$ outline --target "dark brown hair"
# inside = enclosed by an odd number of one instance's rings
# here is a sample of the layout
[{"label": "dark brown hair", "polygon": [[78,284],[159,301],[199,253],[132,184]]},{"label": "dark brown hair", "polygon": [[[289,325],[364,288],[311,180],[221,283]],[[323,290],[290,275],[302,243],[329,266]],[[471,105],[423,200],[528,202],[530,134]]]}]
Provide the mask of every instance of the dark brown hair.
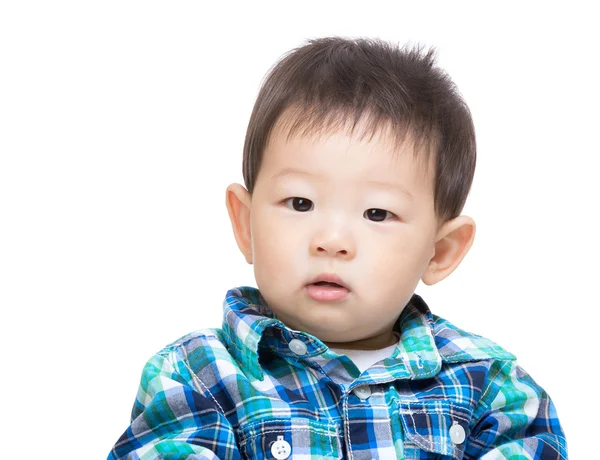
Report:
[{"label": "dark brown hair", "polygon": [[435,65],[435,53],[433,49],[424,52],[420,46],[400,47],[379,39],[328,37],[309,40],[306,44],[287,53],[275,64],[265,78],[251,114],[245,140],[243,158],[243,174],[246,187],[251,195],[261,166],[262,157],[274,127],[285,118],[293,121],[289,129],[288,138],[302,128],[302,135],[336,131],[350,123],[352,133],[363,115],[366,125],[362,137],[366,134],[374,135],[387,127],[398,148],[409,135],[414,143],[414,153],[428,158],[432,153],[435,157],[434,186],[435,211],[440,222],[456,217],[462,210],[472,183],[476,160],[476,148],[474,128],[470,112],[454,84],[446,73]]}]

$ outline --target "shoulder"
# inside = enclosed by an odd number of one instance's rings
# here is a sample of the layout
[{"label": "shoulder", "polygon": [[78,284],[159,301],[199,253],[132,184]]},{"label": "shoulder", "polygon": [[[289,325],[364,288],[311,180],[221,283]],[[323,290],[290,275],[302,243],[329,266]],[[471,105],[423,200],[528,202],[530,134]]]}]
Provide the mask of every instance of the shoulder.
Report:
[{"label": "shoulder", "polygon": [[197,375],[214,367],[216,362],[221,361],[233,361],[222,330],[217,328],[207,328],[189,333],[168,344],[155,354],[151,360],[159,360],[163,362],[167,362],[177,371],[181,373],[193,373]]},{"label": "shoulder", "polygon": [[218,328],[207,328],[205,329],[199,330],[189,333],[166,345],[162,351],[166,351],[168,352],[183,348],[187,350],[195,350],[196,348],[211,347],[217,347],[224,346],[224,342],[223,331]]},{"label": "shoulder", "polygon": [[443,361],[447,363],[454,363],[478,360],[488,360],[511,361],[516,359],[515,355],[509,352],[499,345],[491,340],[476,334],[468,332],[460,328],[448,321],[436,315],[432,315],[433,321],[432,327],[435,338],[435,342]]}]

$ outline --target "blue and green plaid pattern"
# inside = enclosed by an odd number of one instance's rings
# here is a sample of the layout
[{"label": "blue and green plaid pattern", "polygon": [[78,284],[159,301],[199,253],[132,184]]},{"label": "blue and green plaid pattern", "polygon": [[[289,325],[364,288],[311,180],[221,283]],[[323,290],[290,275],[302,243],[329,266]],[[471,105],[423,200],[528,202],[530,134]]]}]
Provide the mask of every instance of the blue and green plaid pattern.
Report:
[{"label": "blue and green plaid pattern", "polygon": [[[229,290],[225,299],[223,329],[207,329],[190,334],[171,344],[149,360],[144,369],[130,425],[113,447],[108,459],[262,459],[283,458],[274,447],[283,443],[291,449],[291,459],[509,459],[567,459],[566,441],[554,406],[547,393],[516,364],[514,356],[489,340],[466,332],[432,314],[422,299],[415,294],[399,317],[395,327],[401,338],[392,356],[377,363],[362,373],[346,355],[338,355],[314,336],[287,328],[271,311],[257,289],[249,286]],[[299,356],[288,345],[294,338],[306,344],[307,352]],[[354,392],[355,387],[371,390]]]}]

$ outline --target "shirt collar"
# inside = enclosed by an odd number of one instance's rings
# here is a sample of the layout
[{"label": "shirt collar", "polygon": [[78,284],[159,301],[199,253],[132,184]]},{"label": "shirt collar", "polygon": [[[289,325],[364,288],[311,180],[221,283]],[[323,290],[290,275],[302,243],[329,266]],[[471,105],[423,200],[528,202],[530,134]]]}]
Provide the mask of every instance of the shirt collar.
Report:
[{"label": "shirt collar", "polygon": [[[440,371],[443,362],[462,362],[490,358],[513,359],[515,357],[487,339],[463,331],[444,320],[433,315],[421,297],[414,294],[398,318],[393,329],[400,334],[400,340],[391,358],[400,358],[413,379],[420,379],[432,377]],[[224,303],[223,330],[231,354],[243,369],[256,379],[263,380],[263,374],[259,361],[259,350],[265,346],[275,346],[284,353],[291,353],[287,345],[294,339],[300,339],[307,347],[304,358],[318,357],[329,349],[326,345],[313,335],[289,329],[276,317],[257,288],[245,286],[228,290]]]},{"label": "shirt collar", "polygon": [[414,294],[398,318],[393,329],[400,334],[400,339],[392,358],[401,357],[406,367],[414,379],[420,379],[432,377],[441,370],[442,358],[436,345],[433,330],[433,316],[425,303],[420,296]]}]

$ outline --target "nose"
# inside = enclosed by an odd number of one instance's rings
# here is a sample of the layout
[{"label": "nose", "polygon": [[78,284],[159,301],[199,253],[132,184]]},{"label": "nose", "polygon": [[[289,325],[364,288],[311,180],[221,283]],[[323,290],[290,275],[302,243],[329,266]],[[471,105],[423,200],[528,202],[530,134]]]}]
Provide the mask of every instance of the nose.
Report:
[{"label": "nose", "polygon": [[341,257],[345,259],[350,259],[354,257],[356,249],[355,248],[355,243],[349,234],[349,232],[338,229],[328,229],[330,230],[325,230],[314,236],[311,242],[310,251],[312,255],[321,256],[326,255],[332,257]]}]

